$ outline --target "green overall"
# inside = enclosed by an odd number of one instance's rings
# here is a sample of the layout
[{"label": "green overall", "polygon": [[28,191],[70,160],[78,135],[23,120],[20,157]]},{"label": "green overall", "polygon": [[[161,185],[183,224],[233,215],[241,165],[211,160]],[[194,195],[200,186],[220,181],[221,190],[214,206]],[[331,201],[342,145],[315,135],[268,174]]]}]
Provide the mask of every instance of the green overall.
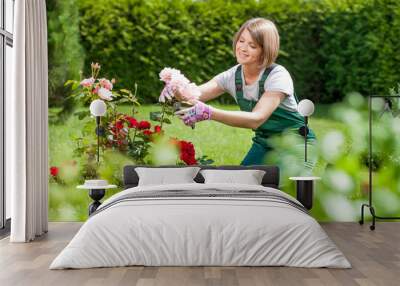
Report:
[{"label": "green overall", "polygon": [[[278,107],[265,122],[256,129],[252,129],[256,132],[253,138],[253,144],[249,151],[241,163],[241,165],[254,165],[263,164],[267,153],[273,149],[268,142],[268,138],[277,134],[281,134],[285,131],[291,130],[297,133],[300,127],[304,126],[304,118],[296,111],[294,112]],[[243,95],[243,83],[241,73],[242,66],[240,64],[235,73],[236,99],[241,111],[251,112],[257,103],[257,101],[249,100],[245,99]],[[265,70],[259,82],[259,97],[260,99],[264,92],[264,84],[269,74],[277,65],[273,64]],[[314,133],[310,128],[307,137],[307,142],[312,143],[316,138]]]}]

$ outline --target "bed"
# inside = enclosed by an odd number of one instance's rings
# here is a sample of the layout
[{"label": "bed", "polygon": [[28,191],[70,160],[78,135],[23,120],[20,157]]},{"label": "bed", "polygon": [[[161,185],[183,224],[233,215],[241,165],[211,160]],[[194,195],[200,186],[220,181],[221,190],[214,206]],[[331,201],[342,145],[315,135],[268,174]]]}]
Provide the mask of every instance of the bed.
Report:
[{"label": "bed", "polygon": [[[297,200],[279,190],[279,169],[274,166],[199,166],[200,170],[237,170],[243,173],[249,170],[262,170],[263,174],[259,185],[252,184],[204,182],[204,176],[199,172],[192,183],[139,185],[139,177],[137,172],[144,166],[125,166],[124,171],[124,190],[106,200],[84,224],[72,240],[52,262],[50,269],[109,267],[137,265],[152,266],[276,266],[350,268],[350,264],[343,254],[330,239],[318,223]],[[157,171],[163,172],[162,167],[158,167]]]}]

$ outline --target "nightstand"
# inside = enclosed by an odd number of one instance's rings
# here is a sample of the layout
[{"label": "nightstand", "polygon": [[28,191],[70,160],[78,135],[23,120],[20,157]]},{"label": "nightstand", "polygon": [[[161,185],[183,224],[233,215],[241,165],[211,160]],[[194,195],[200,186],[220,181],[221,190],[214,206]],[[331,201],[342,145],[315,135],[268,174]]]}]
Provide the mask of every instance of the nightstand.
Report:
[{"label": "nightstand", "polygon": [[313,199],[314,181],[322,179],[320,177],[306,176],[304,177],[291,177],[288,179],[296,181],[296,199],[303,204],[305,208],[309,210],[312,208],[313,204]]},{"label": "nightstand", "polygon": [[84,185],[80,185],[76,187],[79,189],[85,189],[89,190],[89,195],[93,200],[93,201],[89,206],[88,210],[89,216],[94,212],[96,211],[96,210],[101,204],[100,200],[103,198],[107,189],[115,188],[118,186],[114,185],[105,185],[107,184],[101,185],[97,185],[99,186],[89,184],[88,185],[87,180]]}]

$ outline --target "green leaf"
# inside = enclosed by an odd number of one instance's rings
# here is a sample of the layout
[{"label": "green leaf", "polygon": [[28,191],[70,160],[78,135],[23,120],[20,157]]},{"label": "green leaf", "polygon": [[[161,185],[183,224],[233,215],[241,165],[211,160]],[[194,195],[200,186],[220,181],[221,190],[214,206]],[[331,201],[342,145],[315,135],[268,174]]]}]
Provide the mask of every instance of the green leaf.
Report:
[{"label": "green leaf", "polygon": [[127,94],[131,94],[131,91],[127,89],[120,89],[119,91]]},{"label": "green leaf", "polygon": [[64,84],[64,86],[72,85],[73,84],[77,82],[74,80],[67,80]]},{"label": "green leaf", "polygon": [[204,165],[212,165],[214,162],[214,160],[209,159],[204,161],[201,163]]},{"label": "green leaf", "polygon": [[76,90],[80,85],[80,83],[76,81],[72,84],[71,88],[72,90]]},{"label": "green leaf", "polygon": [[171,124],[171,123],[170,119],[166,118],[164,118],[163,121],[163,123],[170,124]]},{"label": "green leaf", "polygon": [[121,98],[123,99],[118,99],[117,102],[122,104],[125,103],[130,103],[130,100],[129,100],[125,98]]}]

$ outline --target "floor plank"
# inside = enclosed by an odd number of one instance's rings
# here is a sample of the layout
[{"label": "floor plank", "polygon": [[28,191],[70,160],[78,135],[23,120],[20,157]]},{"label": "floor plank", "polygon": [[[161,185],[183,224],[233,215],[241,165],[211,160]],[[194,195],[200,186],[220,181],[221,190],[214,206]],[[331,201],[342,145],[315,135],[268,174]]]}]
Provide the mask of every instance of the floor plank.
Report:
[{"label": "floor plank", "polygon": [[148,286],[179,286],[183,285],[204,286],[215,286],[219,285],[236,286],[294,285],[315,286],[323,285],[376,286],[384,286],[399,285],[398,273],[400,273],[400,222],[380,222],[375,231],[370,231],[368,225],[360,226],[355,223],[327,223],[322,225],[330,237],[343,252],[352,264],[353,269],[315,269],[280,267],[126,267],[77,270],[65,270],[49,271],[48,267],[57,254],[62,250],[80,228],[81,223],[49,223],[49,233],[31,243],[10,243],[8,238],[0,239],[0,285],[5,286],[30,285],[28,286],[43,285],[71,286],[76,285],[125,285]]}]

